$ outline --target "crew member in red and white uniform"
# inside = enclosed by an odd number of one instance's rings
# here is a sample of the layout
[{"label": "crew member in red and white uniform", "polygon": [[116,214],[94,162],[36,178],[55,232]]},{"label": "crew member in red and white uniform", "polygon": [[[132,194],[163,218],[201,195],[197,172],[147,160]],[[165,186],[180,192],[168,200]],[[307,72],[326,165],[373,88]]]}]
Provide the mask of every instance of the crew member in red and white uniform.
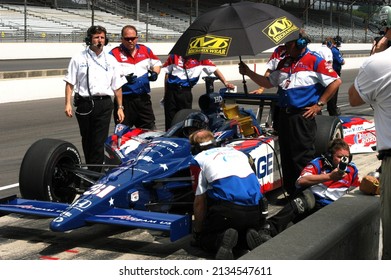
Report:
[{"label": "crew member in red and white uniform", "polygon": [[[350,188],[359,187],[359,182],[358,171],[355,165],[351,161],[351,157],[349,147],[347,143],[342,139],[338,138],[331,141],[327,154],[311,161],[303,170],[296,183],[298,188],[305,188],[310,186],[311,191],[315,196],[317,203],[321,205],[326,205],[338,199],[349,191]],[[342,157],[348,160],[344,169],[338,169]]]},{"label": "crew member in red and white uniform", "polygon": [[209,76],[213,74],[220,79],[226,88],[233,89],[236,87],[232,84],[227,82],[224,76],[212,61],[208,59],[200,61],[192,58],[188,58],[185,60],[182,56],[170,54],[163,66],[163,71],[166,71],[165,82],[164,107],[165,117],[165,127],[167,131],[171,127],[171,123],[176,113],[182,109],[192,109],[193,98],[192,89],[197,83],[204,71]]},{"label": "crew member in red and white uniform", "polygon": [[330,142],[327,153],[310,161],[301,173],[300,177],[296,180],[296,185],[298,189],[304,190],[297,195],[277,213],[268,219],[267,223],[270,229],[270,235],[274,236],[287,228],[290,223],[296,223],[309,215],[315,211],[335,201],[354,188],[359,187],[360,183],[358,174],[358,170],[353,162],[351,162],[351,156],[349,146],[343,139],[338,138]]},{"label": "crew member in red and white uniform", "polygon": [[[162,64],[158,57],[154,54],[150,48],[142,44],[137,44],[138,40],[137,29],[131,25],[127,25],[122,28],[121,39],[122,43],[117,47],[113,48],[110,52],[117,60],[121,64],[123,72],[128,82],[122,87],[123,97],[123,103],[125,118],[122,124],[132,127],[151,129],[156,129],[155,120],[150,94],[150,81],[156,81],[160,72]],[[114,109],[114,118],[116,125],[118,122],[118,118]],[[118,105],[115,102],[115,109]]]},{"label": "crew member in red and white uniform", "polygon": [[269,77],[257,74],[253,71],[242,61],[239,65],[239,70],[240,74],[249,76],[257,84],[266,88],[278,87],[279,103],[279,139],[283,177],[283,183],[286,191],[292,198],[296,191],[295,183],[301,172],[308,162],[314,158],[315,154],[316,125],[315,116],[320,113],[323,107],[336,91],[342,82],[338,75],[333,69],[331,65],[318,55],[310,51],[307,47],[310,40],[304,33],[301,33],[298,39],[286,43],[286,57],[280,61],[276,70],[271,73]]}]

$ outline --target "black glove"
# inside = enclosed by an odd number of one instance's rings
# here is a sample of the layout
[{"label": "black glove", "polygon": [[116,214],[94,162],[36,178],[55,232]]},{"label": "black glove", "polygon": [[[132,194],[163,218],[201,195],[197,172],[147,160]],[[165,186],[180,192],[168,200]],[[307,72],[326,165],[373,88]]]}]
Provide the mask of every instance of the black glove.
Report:
[{"label": "black glove", "polygon": [[158,74],[156,72],[149,70],[148,73],[148,77],[149,81],[156,81],[158,77]]},{"label": "black glove", "polygon": [[127,80],[129,84],[134,84],[136,82],[137,78],[137,76],[132,73],[125,76],[125,77]]}]

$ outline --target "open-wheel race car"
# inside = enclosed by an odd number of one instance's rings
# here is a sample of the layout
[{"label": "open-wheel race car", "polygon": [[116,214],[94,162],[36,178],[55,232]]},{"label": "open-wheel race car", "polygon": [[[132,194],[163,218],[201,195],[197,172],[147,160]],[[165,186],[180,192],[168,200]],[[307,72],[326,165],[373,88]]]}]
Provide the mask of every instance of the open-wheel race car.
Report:
[{"label": "open-wheel race car", "polygon": [[[21,197],[14,196],[2,198],[0,202],[0,214],[17,213],[52,218],[49,229],[59,232],[63,232],[94,224],[109,224],[135,228],[141,228],[162,231],[169,234],[171,241],[177,240],[191,233],[191,226],[194,194],[191,183],[189,164],[192,158],[190,143],[187,138],[178,134],[187,115],[196,110],[182,110],[174,119],[174,126],[166,132],[146,130],[117,125],[114,134],[109,136],[105,144],[105,162],[100,173],[88,170],[88,165],[82,163],[82,158],[74,145],[66,141],[54,139],[42,139],[32,144],[25,154],[20,168],[19,183]],[[261,190],[265,193],[281,187],[281,176],[279,158],[278,136],[263,125],[259,125],[258,117],[247,113],[236,105],[223,107],[223,122],[214,131],[217,141],[224,145],[231,146],[248,154],[254,159],[255,167]],[[342,123],[338,117],[317,116],[318,133],[316,144],[317,154],[325,153],[329,140],[338,137],[343,137]],[[261,95],[219,94],[209,91],[199,99],[202,112],[212,108],[219,108],[224,100],[244,100],[258,102],[262,107],[275,97]]]}]

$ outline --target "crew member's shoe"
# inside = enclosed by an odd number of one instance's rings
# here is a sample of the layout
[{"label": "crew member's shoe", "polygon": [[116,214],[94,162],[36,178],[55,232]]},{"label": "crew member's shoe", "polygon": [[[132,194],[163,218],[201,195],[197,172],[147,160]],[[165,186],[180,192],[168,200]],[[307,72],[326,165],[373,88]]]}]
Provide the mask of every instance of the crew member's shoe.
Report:
[{"label": "crew member's shoe", "polygon": [[215,256],[216,261],[217,260],[233,260],[234,258],[232,250],[237,244],[238,238],[238,233],[235,229],[229,228],[223,234],[219,245],[220,245]]},{"label": "crew member's shoe", "polygon": [[263,243],[261,237],[260,233],[256,231],[257,230],[250,228],[252,229],[248,229],[246,233],[246,238],[247,244],[249,249],[252,250],[257,247]]},{"label": "crew member's shoe", "polygon": [[301,214],[314,208],[315,206],[315,198],[311,190],[307,189],[297,196],[292,200],[294,209],[296,213]]},{"label": "crew member's shoe", "polygon": [[270,225],[267,221],[258,232],[260,236],[262,243],[263,243],[271,239],[273,237],[271,236],[275,236],[275,233],[274,235],[272,234],[272,230]]}]

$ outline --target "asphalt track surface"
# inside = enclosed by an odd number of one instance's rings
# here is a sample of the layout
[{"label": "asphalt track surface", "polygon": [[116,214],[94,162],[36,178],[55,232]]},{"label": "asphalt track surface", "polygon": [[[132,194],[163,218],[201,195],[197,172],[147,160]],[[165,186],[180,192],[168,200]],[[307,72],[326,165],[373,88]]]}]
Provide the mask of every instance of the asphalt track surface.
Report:
[{"label": "asphalt track surface", "polygon": [[[0,260],[72,259],[99,260],[142,259],[166,259],[173,260],[178,259],[208,259],[213,258],[196,248],[190,246],[190,236],[184,238],[175,242],[170,242],[168,237],[158,232],[137,229],[131,230],[124,228],[102,225],[95,225],[64,233],[57,233],[50,231],[48,227],[50,219],[40,218],[11,214],[0,218]],[[64,113],[64,98],[59,98],[42,100],[0,104],[1,119],[0,124],[0,149],[1,153],[0,162],[0,197],[19,193],[17,185],[18,181],[19,168],[24,154],[31,144],[42,138],[53,138],[62,139],[75,144],[78,149],[82,151],[76,118],[67,118]],[[342,75],[343,83],[340,90],[338,103],[344,115],[358,115],[373,118],[373,110],[367,106],[353,108],[349,106],[347,98],[347,91],[357,73],[357,69],[343,71]],[[152,96],[158,129],[163,129],[164,125],[163,109],[158,105],[163,93],[163,89],[153,89]],[[378,164],[374,154],[354,156],[354,160],[359,168],[372,169],[376,168]],[[194,88],[194,108],[198,107],[198,97],[205,92],[205,85],[201,83]],[[257,87],[251,82],[247,82],[249,90]],[[242,81],[238,79],[235,83],[240,91]],[[219,88],[221,84],[216,82],[215,89]],[[275,92],[274,88],[267,92]]]}]

